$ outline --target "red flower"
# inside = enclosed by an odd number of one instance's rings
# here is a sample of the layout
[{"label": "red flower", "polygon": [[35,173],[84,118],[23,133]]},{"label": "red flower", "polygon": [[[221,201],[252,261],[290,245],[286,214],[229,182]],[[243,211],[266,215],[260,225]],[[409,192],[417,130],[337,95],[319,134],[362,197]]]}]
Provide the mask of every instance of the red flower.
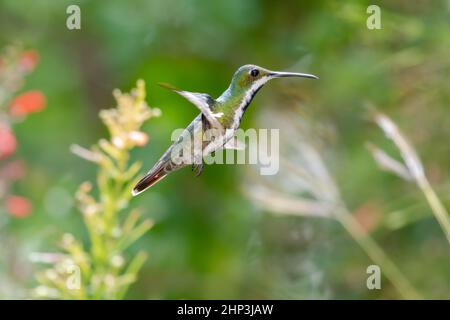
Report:
[{"label": "red flower", "polygon": [[15,152],[17,144],[16,139],[13,133],[9,127],[0,125],[0,159],[6,158]]},{"label": "red flower", "polygon": [[28,114],[28,113],[41,111],[46,105],[46,100],[44,95],[39,91],[35,90],[33,91],[29,91],[22,94],[14,98],[10,106],[10,111],[11,115],[16,116],[24,116]]},{"label": "red flower", "polygon": [[19,64],[24,70],[29,72],[33,70],[37,64],[39,60],[39,56],[36,50],[29,50],[27,51],[22,52],[19,62]]},{"label": "red flower", "polygon": [[25,198],[24,197],[11,195],[7,197],[6,202],[6,207],[10,215],[17,218],[22,218],[28,216],[31,212],[32,206],[31,208],[31,203]]}]

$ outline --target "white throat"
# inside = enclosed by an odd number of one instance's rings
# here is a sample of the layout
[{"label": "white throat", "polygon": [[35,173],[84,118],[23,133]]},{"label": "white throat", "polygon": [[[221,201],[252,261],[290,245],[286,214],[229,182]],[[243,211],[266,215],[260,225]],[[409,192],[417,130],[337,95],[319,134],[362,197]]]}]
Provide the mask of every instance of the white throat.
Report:
[{"label": "white throat", "polygon": [[254,95],[265,83],[271,79],[271,77],[269,76],[264,76],[253,83],[248,91],[246,92],[234,114],[232,128],[236,131],[239,127],[241,119],[244,113],[246,108],[251,101]]}]

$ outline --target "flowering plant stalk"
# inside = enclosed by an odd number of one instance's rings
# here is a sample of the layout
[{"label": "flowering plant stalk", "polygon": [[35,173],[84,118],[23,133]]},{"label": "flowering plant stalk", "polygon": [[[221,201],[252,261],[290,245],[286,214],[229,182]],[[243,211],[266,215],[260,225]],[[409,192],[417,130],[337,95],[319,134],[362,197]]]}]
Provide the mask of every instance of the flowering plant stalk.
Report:
[{"label": "flowering plant stalk", "polygon": [[141,220],[141,214],[138,209],[127,210],[130,202],[132,188],[137,181],[136,176],[142,166],[139,162],[129,163],[131,149],[145,145],[149,138],[140,129],[144,122],[152,117],[161,115],[159,109],[149,107],[145,101],[145,82],[139,79],[136,88],[128,94],[115,90],[114,95],[117,102],[117,108],[101,111],[100,116],[110,133],[110,139],[100,139],[97,144],[88,149],[75,145],[71,147],[72,152],[86,160],[93,162],[99,167],[97,178],[98,197],[91,195],[92,185],[89,181],[81,184],[76,194],[76,199],[88,232],[89,243],[85,245],[70,234],[65,234],[60,244],[63,253],[35,254],[35,260],[52,264],[52,267],[37,274],[37,279],[40,284],[33,292],[39,297],[70,299],[120,299],[124,297],[130,285],[137,280],[137,275],[148,255],[142,250],[128,260],[126,256],[127,249],[151,228],[153,223],[150,219]]},{"label": "flowering plant stalk", "polygon": [[23,249],[17,243],[21,242],[11,231],[9,227],[13,219],[24,219],[32,213],[32,202],[26,197],[15,192],[15,184],[26,175],[26,162],[15,155],[20,143],[16,137],[14,125],[26,118],[28,114],[40,111],[46,106],[46,100],[44,94],[37,90],[23,92],[22,88],[28,75],[37,67],[39,56],[36,50],[24,50],[20,45],[10,45],[2,50],[0,54],[0,253],[0,297],[20,296],[24,294],[22,288],[23,284],[26,280],[26,276],[15,267],[22,264],[22,257]]},{"label": "flowering plant stalk", "polygon": [[22,218],[28,216],[31,212],[31,203],[24,197],[17,195],[11,194],[12,185],[16,181],[20,179],[24,176],[25,166],[24,162],[14,158],[14,154],[17,150],[18,144],[13,128],[14,124],[25,119],[28,114],[40,111],[45,107],[46,103],[45,97],[39,90],[33,90],[24,92],[17,94],[23,86],[26,76],[34,70],[38,62],[39,58],[38,53],[33,50],[24,51],[18,46],[10,46],[5,48],[0,56],[0,205],[0,211],[5,210],[11,216],[15,218]]}]

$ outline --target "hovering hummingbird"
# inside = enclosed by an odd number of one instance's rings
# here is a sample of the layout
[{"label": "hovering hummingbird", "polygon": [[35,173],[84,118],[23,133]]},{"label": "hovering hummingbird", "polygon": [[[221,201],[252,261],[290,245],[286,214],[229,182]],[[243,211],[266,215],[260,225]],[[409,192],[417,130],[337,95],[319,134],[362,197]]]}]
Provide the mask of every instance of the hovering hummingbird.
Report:
[{"label": "hovering hummingbird", "polygon": [[[315,75],[302,73],[271,71],[255,65],[243,65],[236,71],[228,88],[216,100],[207,94],[184,91],[167,84],[159,84],[181,95],[197,107],[201,112],[182,133],[176,142],[172,144],[153,167],[136,185],[132,191],[134,196],[152,186],[172,172],[188,165],[192,165],[192,170],[197,170],[197,177],[202,172],[203,166],[202,158],[222,148],[229,149],[243,149],[243,145],[234,135],[240,124],[242,117],[258,90],[271,79],[285,77],[300,77],[318,79]],[[191,144],[188,148],[192,153],[194,161],[188,162],[174,161],[173,156],[175,148],[183,148],[187,140],[190,144],[193,139],[200,139],[200,145]],[[213,141],[204,138],[206,132],[212,129],[216,132]]]}]

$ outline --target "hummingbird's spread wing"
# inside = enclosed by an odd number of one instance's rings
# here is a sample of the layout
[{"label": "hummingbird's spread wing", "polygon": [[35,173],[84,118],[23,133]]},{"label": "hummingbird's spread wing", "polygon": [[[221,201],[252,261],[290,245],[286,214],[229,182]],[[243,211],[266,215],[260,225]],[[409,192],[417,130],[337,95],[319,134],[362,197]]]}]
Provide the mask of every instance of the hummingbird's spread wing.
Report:
[{"label": "hummingbird's spread wing", "polygon": [[200,110],[212,127],[222,130],[223,128],[222,124],[216,119],[221,117],[224,113],[213,113],[211,108],[214,104],[214,99],[210,96],[208,94],[185,91],[179,89],[169,84],[163,83],[158,83],[162,87],[171,90],[179,94],[185,98],[193,104]]}]

